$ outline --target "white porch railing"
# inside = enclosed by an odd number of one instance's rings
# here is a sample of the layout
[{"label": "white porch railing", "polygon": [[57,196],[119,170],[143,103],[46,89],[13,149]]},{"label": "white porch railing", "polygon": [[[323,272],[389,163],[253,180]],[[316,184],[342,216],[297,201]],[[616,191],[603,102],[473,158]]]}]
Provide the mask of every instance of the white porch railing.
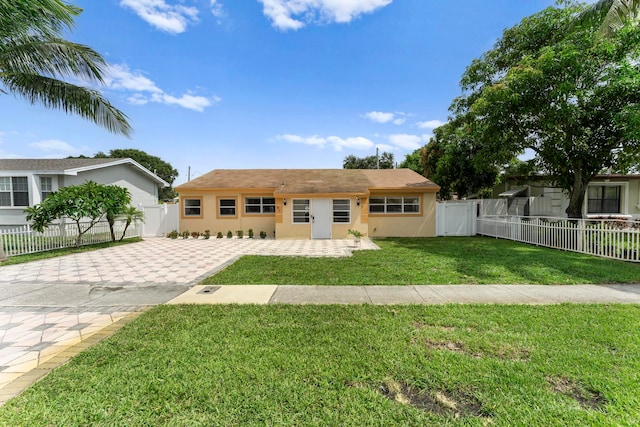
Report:
[{"label": "white porch railing", "polygon": [[[78,234],[77,224],[68,222],[66,223],[54,224],[45,229],[43,233],[32,230],[29,225],[6,229],[0,229],[0,244],[4,245],[5,256],[14,256],[75,246]],[[111,241],[111,236],[108,224],[105,220],[97,223],[81,237],[80,245],[86,245]],[[140,224],[131,223],[126,231],[125,238],[139,237],[141,232]],[[114,229],[117,240],[121,237],[126,223],[121,221],[116,221]],[[82,230],[87,227],[88,223],[81,223]]]},{"label": "white porch railing", "polygon": [[589,219],[571,220],[564,218],[545,218],[512,216],[492,217],[487,216],[477,218],[477,233],[481,235],[513,240],[540,246],[635,262],[640,262],[640,222],[631,220],[603,219]]}]

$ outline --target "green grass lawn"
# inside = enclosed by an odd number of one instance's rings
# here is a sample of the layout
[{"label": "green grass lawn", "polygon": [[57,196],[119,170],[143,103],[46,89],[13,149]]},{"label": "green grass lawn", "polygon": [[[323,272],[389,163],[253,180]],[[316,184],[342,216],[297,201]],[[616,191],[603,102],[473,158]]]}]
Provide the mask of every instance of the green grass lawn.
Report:
[{"label": "green grass lawn", "polygon": [[109,338],[58,369],[0,408],[0,426],[157,426],[315,425],[326,426],[485,425],[506,426],[608,426],[640,425],[640,307],[616,305],[488,306],[454,305],[436,306],[161,306],[151,310]]},{"label": "green grass lawn", "polygon": [[297,284],[320,285],[407,285],[430,284],[545,284],[640,283],[640,264],[635,264],[545,248],[510,241],[481,237],[439,237],[416,239],[405,238],[374,240],[381,247],[381,251],[354,251],[352,258],[323,258],[246,256],[219,273],[206,279],[202,284]]}]

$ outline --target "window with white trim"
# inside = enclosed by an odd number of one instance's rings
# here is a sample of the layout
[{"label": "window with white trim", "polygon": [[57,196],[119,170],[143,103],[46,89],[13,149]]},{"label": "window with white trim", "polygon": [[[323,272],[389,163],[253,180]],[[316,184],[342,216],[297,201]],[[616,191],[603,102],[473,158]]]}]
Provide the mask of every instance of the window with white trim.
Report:
[{"label": "window with white trim", "polygon": [[275,197],[252,197],[245,197],[245,214],[271,214],[275,213]]},{"label": "window with white trim", "polygon": [[218,204],[219,202],[219,216],[236,216],[236,199],[219,199]]},{"label": "window with white trim", "polygon": [[589,185],[587,194],[588,196],[587,209],[587,213],[591,214],[600,213],[621,213],[621,186],[599,185]]},{"label": "window with white trim", "polygon": [[202,199],[184,199],[184,217],[202,216]]},{"label": "window with white trim", "polygon": [[420,197],[416,196],[377,196],[375,197],[370,197],[369,202],[369,213],[374,214],[378,213],[383,214],[412,214],[420,212]]},{"label": "window with white trim", "polygon": [[52,178],[50,177],[40,177],[40,184],[41,200],[45,200],[47,197],[53,193],[53,189]]},{"label": "window with white trim", "polygon": [[333,223],[351,223],[350,216],[351,199],[333,199],[332,207],[333,219]]},{"label": "window with white trim", "polygon": [[310,199],[294,199],[292,202],[292,207],[293,223],[310,223]]},{"label": "window with white trim", "polygon": [[27,177],[0,177],[0,206],[10,207],[15,206],[29,206],[29,202],[28,181]]}]

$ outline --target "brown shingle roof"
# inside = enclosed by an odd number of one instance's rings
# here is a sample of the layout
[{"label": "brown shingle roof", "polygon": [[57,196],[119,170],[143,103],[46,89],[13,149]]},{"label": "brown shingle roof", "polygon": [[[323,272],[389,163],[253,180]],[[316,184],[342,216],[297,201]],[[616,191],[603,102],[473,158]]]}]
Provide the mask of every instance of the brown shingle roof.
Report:
[{"label": "brown shingle roof", "polygon": [[36,170],[59,171],[103,164],[113,162],[120,159],[107,158],[81,159],[74,158],[72,159],[0,159],[0,170],[11,170],[32,171]]},{"label": "brown shingle roof", "polygon": [[410,169],[383,169],[379,170],[361,170],[367,177],[371,184],[369,188],[372,190],[399,189],[421,189],[427,191],[437,192],[440,188],[439,186],[426,178]]},{"label": "brown shingle roof", "polygon": [[366,194],[372,189],[417,190],[434,192],[440,190],[438,186],[420,175],[408,169],[370,170],[342,169],[245,169],[243,170],[214,170],[193,180],[181,185],[176,188],[177,192],[188,190],[216,190],[253,189],[270,190],[277,194],[308,194],[321,193],[334,194],[347,193]]}]

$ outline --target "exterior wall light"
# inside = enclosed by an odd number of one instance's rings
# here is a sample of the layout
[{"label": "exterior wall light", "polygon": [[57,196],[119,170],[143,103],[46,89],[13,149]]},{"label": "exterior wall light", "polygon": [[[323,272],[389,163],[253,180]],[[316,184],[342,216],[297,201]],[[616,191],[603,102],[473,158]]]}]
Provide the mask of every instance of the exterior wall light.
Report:
[{"label": "exterior wall light", "polygon": [[287,204],[287,200],[285,197],[283,200],[283,205],[286,206]]},{"label": "exterior wall light", "polygon": [[360,206],[360,199],[357,195],[356,197],[356,202],[357,206]]}]

